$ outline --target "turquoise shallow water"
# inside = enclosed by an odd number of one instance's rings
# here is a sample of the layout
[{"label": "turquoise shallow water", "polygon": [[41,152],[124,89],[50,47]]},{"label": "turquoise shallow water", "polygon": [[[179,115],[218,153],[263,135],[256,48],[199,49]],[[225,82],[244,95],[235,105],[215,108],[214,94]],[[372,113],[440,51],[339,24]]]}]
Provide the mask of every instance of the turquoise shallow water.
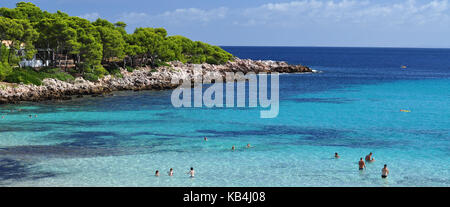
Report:
[{"label": "turquoise shallow water", "polygon": [[[238,56],[256,58],[246,54],[266,54],[260,58],[287,60],[292,64],[299,61],[325,72],[318,74],[292,74],[280,76],[280,113],[276,119],[259,119],[260,108],[174,108],[170,103],[171,91],[119,92],[110,97],[73,99],[69,101],[0,106],[0,113],[7,115],[0,122],[0,185],[5,186],[450,186],[450,108],[450,84],[448,64],[449,51],[398,49],[383,51],[375,49],[323,48],[309,48],[285,49],[281,54],[278,48],[226,48]],[[357,160],[370,152],[374,153],[375,162],[367,164],[367,170],[362,172],[357,170]],[[381,169],[387,163],[391,173],[388,179],[380,179]],[[196,178],[191,179],[185,174],[192,165],[196,171]],[[378,65],[369,61],[374,55],[384,64]],[[409,62],[407,71],[399,69],[401,62]],[[346,58],[353,57],[355,53],[362,55],[359,62]],[[168,177],[165,172],[174,167],[175,177]],[[162,177],[153,177],[155,170],[161,170]],[[333,159],[334,152],[339,152],[341,159]],[[245,149],[246,143],[251,143],[255,148]],[[29,118],[28,114],[38,114],[36,118]],[[410,113],[400,112],[400,109],[410,110]],[[208,142],[203,142],[203,136],[208,136]],[[232,145],[237,147],[236,151],[230,151]],[[391,60],[396,55],[400,57]]]}]

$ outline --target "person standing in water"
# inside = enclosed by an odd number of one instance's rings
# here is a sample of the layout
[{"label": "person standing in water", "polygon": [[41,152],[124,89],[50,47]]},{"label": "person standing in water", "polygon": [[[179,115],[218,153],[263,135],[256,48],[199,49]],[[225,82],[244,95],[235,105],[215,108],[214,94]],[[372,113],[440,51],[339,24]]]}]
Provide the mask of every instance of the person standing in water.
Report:
[{"label": "person standing in water", "polygon": [[362,157],[361,156],[359,163],[358,162],[359,166],[359,170],[364,170],[364,168],[366,168],[365,162],[364,162]]},{"label": "person standing in water", "polygon": [[189,172],[186,174],[189,174],[191,178],[194,178],[195,174],[195,172],[193,168],[194,167],[191,167]]},{"label": "person standing in water", "polygon": [[340,158],[340,157],[336,151],[335,153],[335,157],[336,159],[339,158]]},{"label": "person standing in water", "polygon": [[371,151],[367,156],[366,154],[365,160],[369,162],[371,162],[375,161],[373,157],[372,158],[373,153]]},{"label": "person standing in water", "polygon": [[381,177],[383,178],[387,178],[387,177],[389,173],[389,171],[386,164],[385,164],[381,171],[382,171],[382,173]]},{"label": "person standing in water", "polygon": [[168,174],[169,176],[173,176],[173,168],[170,168],[170,170]]},{"label": "person standing in water", "polygon": [[235,146],[233,144],[232,149],[233,152],[235,150]]},{"label": "person standing in water", "polygon": [[161,176],[160,175],[158,170],[156,170],[155,175],[157,177]]},{"label": "person standing in water", "polygon": [[208,141],[207,137],[204,137],[204,141]]}]

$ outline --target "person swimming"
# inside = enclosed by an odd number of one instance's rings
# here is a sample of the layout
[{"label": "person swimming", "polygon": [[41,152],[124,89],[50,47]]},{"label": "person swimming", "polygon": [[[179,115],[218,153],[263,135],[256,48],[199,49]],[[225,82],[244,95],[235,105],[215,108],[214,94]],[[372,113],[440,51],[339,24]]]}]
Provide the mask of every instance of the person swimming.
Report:
[{"label": "person swimming", "polygon": [[159,172],[160,171],[156,170],[155,175],[156,177],[160,176]]},{"label": "person swimming", "polygon": [[364,162],[362,157],[361,156],[359,163],[358,162],[359,168],[359,170],[364,170],[364,168],[366,168],[365,162]]},{"label": "person swimming", "polygon": [[207,137],[204,137],[204,141],[208,141]]},{"label": "person swimming", "polygon": [[387,177],[389,173],[389,171],[386,164],[385,164],[381,171],[382,171],[382,173],[381,177],[383,178],[387,178]]},{"label": "person swimming", "polygon": [[335,154],[335,158],[340,158],[340,157],[336,151]]},{"label": "person swimming", "polygon": [[252,148],[252,147],[249,143],[248,145],[247,143],[246,148]]},{"label": "person swimming", "polygon": [[169,176],[173,176],[173,168],[170,168],[170,170],[168,174]]},{"label": "person swimming", "polygon": [[195,174],[195,172],[193,168],[194,167],[191,167],[189,172],[186,174],[189,174],[191,178],[194,178]]},{"label": "person swimming", "polygon": [[371,151],[367,156],[366,154],[365,160],[369,162],[371,162],[375,161],[373,157],[372,158],[373,153]]},{"label": "person swimming", "polygon": [[232,148],[233,152],[235,150],[235,146],[233,144]]}]

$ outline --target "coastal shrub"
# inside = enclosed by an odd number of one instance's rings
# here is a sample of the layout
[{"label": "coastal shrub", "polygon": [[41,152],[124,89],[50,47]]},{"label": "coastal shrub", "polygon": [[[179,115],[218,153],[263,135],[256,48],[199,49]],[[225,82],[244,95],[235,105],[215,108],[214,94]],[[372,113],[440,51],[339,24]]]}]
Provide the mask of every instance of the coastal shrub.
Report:
[{"label": "coastal shrub", "polygon": [[122,73],[119,73],[112,75],[117,78],[123,78],[124,77]]},{"label": "coastal shrub", "polygon": [[110,69],[108,70],[110,75],[114,76],[115,77],[123,77],[123,75],[121,73],[120,68],[113,68],[115,69]]},{"label": "coastal shrub", "polygon": [[128,66],[125,67],[128,72],[132,72],[136,69],[135,68]]},{"label": "coastal shrub", "polygon": [[123,77],[123,75],[121,73],[120,67],[117,65],[116,64],[112,65],[113,66],[107,68],[108,73],[113,76],[116,77]]},{"label": "coastal shrub", "polygon": [[64,72],[57,68],[44,68],[40,71],[36,71],[31,68],[27,67],[28,68],[19,68],[11,69],[11,70],[8,75],[5,76],[2,80],[12,83],[21,83],[28,84],[41,85],[43,80],[47,78],[57,79],[63,81],[67,82],[71,81],[75,79],[72,75],[69,74]]},{"label": "coastal shrub", "polygon": [[94,66],[93,70],[94,74],[98,76],[100,78],[104,77],[104,76],[109,74],[109,73],[104,67],[100,65],[95,65],[97,66]]},{"label": "coastal shrub", "polygon": [[79,66],[83,68],[82,71],[84,72],[83,74],[83,78],[90,81],[96,81],[100,78],[104,77],[104,75],[108,75],[109,73],[103,66],[99,65],[93,65],[86,63],[84,63]]},{"label": "coastal shrub", "polygon": [[167,66],[171,66],[169,64],[163,61],[156,61],[155,63],[155,67]]},{"label": "coastal shrub", "polygon": [[119,68],[115,68],[117,69],[109,70],[109,74],[114,75],[120,74],[120,72],[121,72]]},{"label": "coastal shrub", "polygon": [[12,68],[8,63],[0,62],[0,81],[3,81],[8,75],[12,73]]},{"label": "coastal shrub", "polygon": [[67,71],[69,74],[76,74],[80,72],[75,68],[68,68]]},{"label": "coastal shrub", "polygon": [[3,44],[1,44],[0,47],[0,62],[7,63],[8,59],[8,57],[9,49]]},{"label": "coastal shrub", "polygon": [[213,57],[207,57],[206,62],[210,64],[217,64],[215,65],[219,64],[219,61]]},{"label": "coastal shrub", "polygon": [[17,65],[17,67],[21,59],[20,57],[16,55],[15,49],[11,49],[7,48],[4,44],[1,44],[0,51],[0,62],[2,62],[5,64],[9,63],[10,66]]},{"label": "coastal shrub", "polygon": [[51,78],[67,82],[73,81],[75,78],[71,75],[65,72],[61,71],[61,69],[57,68],[45,68],[39,71],[40,77],[42,80],[46,78]]},{"label": "coastal shrub", "polygon": [[6,82],[15,83],[32,84],[36,85],[40,85],[42,84],[42,80],[38,72],[25,68],[17,68],[13,70],[5,79]]},{"label": "coastal shrub", "polygon": [[96,74],[92,73],[85,73],[83,76],[84,79],[89,81],[93,81],[93,82],[98,80],[99,78]]}]

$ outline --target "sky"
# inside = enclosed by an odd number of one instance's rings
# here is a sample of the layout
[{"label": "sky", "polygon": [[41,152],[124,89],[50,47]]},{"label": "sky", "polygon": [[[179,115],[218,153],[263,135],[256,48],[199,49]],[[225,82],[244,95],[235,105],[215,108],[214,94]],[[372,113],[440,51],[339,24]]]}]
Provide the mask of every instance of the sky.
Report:
[{"label": "sky", "polygon": [[[223,46],[334,46],[357,47],[417,47],[450,48],[450,4],[449,0],[313,0],[164,0],[158,1],[150,0],[28,0],[44,10],[51,12],[62,11],[74,16],[82,17],[93,21],[100,17],[112,22],[123,21],[128,24],[127,31],[131,33],[137,27],[164,27],[170,35],[182,35],[192,39]],[[14,8],[17,1],[11,0],[0,0],[0,7]]]}]

